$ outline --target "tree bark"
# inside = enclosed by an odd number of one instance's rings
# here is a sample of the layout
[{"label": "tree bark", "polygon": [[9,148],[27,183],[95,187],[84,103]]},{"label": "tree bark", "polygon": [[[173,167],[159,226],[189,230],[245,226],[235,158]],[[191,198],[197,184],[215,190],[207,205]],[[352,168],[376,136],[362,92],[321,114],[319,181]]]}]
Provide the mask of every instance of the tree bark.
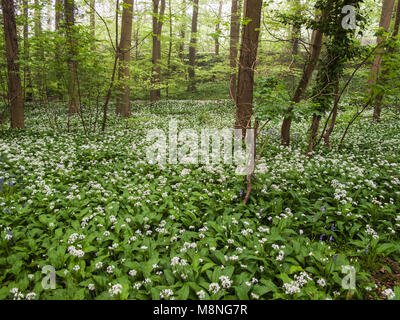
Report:
[{"label": "tree bark", "polygon": [[96,20],[96,14],[95,10],[96,4],[96,0],[91,0],[90,3],[90,29],[92,37],[95,38],[95,34]]},{"label": "tree bark", "polygon": [[68,111],[70,115],[78,113],[78,100],[77,69],[76,52],[74,34],[74,30],[75,18],[74,13],[75,7],[74,0],[64,0],[65,27],[66,31],[66,35],[68,47],[68,53],[67,60],[69,71],[68,87],[69,109]]},{"label": "tree bark", "polygon": [[62,19],[62,0],[56,0],[55,5],[55,29],[56,31],[60,29],[60,23]]},{"label": "tree bark", "polygon": [[161,69],[160,65],[161,55],[161,38],[163,22],[162,20],[165,12],[165,0],[157,0],[153,0],[153,35],[152,58],[152,76],[151,81],[153,89],[150,92],[150,99],[152,103],[153,103],[161,99],[161,91],[159,87],[161,79]]},{"label": "tree bark", "polygon": [[188,92],[194,92],[196,89],[195,76],[196,54],[197,37],[198,25],[198,10],[199,0],[191,0],[193,3],[192,28],[191,26],[191,38],[189,48],[189,60],[188,77],[189,79]]},{"label": "tree bark", "polygon": [[124,0],[124,6],[122,15],[121,28],[121,35],[119,47],[119,67],[118,71],[119,85],[119,92],[117,96],[117,113],[123,117],[127,117],[131,115],[130,100],[130,86],[129,88],[130,71],[129,67],[131,52],[130,54],[132,36],[133,4],[133,0]]},{"label": "tree bark", "polygon": [[262,0],[245,0],[244,5],[244,18],[250,22],[242,28],[242,40],[240,54],[239,64],[238,83],[236,97],[236,122],[235,127],[242,130],[243,137],[245,137],[246,129],[251,128],[251,123],[253,98],[254,72],[256,62],[260,29],[261,14],[262,6]]},{"label": "tree bark", "polygon": [[[380,122],[380,118],[382,109],[383,92],[380,92],[376,97],[374,107],[374,119]],[[393,38],[397,37],[398,33],[399,33],[400,19],[400,1],[398,1],[396,12],[396,16],[395,20],[394,29],[392,35]],[[377,81],[381,84],[383,85],[387,80],[387,76],[390,70],[389,68],[385,68],[382,72],[381,76],[379,77]],[[395,46],[390,46],[387,50],[387,56],[389,57],[393,54],[395,50]]]},{"label": "tree bark", "polygon": [[215,56],[219,56],[219,50],[220,46],[219,39],[220,27],[222,16],[223,1],[221,0],[220,0],[219,4],[218,15],[218,19],[217,23],[215,27],[216,38],[215,39]]},{"label": "tree bark", "polygon": [[[302,77],[292,98],[292,105],[288,108],[287,113],[290,114],[293,110],[294,104],[299,103],[305,92],[308,86],[314,70],[318,61],[320,55],[322,44],[322,40],[323,34],[318,30],[313,30],[312,37],[311,52],[307,63],[304,68],[303,72]],[[290,143],[290,132],[292,120],[292,116],[289,115],[284,118],[281,128],[281,144],[287,147]],[[327,14],[325,10],[323,13],[322,19],[325,19]]]},{"label": "tree bark", "polygon": [[24,21],[23,34],[24,42],[23,40],[24,48],[23,54],[25,62],[23,70],[24,74],[23,84],[24,92],[23,97],[24,95],[24,101],[31,101],[32,99],[32,89],[31,74],[29,66],[28,67],[27,62],[29,59],[30,54],[29,45],[29,18],[28,9],[29,7],[28,0],[23,0],[23,9]]},{"label": "tree bark", "polygon": [[237,65],[238,47],[239,41],[240,25],[239,21],[241,16],[241,0],[232,0],[231,9],[231,16],[230,39],[230,67],[232,71],[230,78],[230,96],[232,101],[236,101],[237,77],[237,70],[236,72]]},{"label": "tree bark", "polygon": [[24,108],[20,74],[18,59],[18,50],[17,33],[14,4],[13,0],[1,0],[2,5],[4,33],[8,76],[8,94],[11,112],[11,128],[13,129],[24,128]]},{"label": "tree bark", "polygon": [[[389,28],[394,6],[394,0],[383,0],[381,15],[379,27],[384,29],[386,32]],[[376,83],[378,76],[382,60],[383,48],[377,49],[377,54],[375,57],[373,64],[371,68],[370,78],[368,84],[369,90],[371,90],[372,86]],[[379,110],[375,106],[373,117],[375,121],[380,121],[380,114]],[[383,38],[377,37],[377,43],[379,44],[382,42]]]},{"label": "tree bark", "polygon": [[181,40],[179,44],[178,53],[179,58],[183,61],[184,59],[184,47],[185,43],[186,25],[186,11],[187,9],[186,0],[183,0],[182,3],[182,8],[183,14],[182,12],[183,17],[182,22],[180,28],[180,35],[179,35]]}]

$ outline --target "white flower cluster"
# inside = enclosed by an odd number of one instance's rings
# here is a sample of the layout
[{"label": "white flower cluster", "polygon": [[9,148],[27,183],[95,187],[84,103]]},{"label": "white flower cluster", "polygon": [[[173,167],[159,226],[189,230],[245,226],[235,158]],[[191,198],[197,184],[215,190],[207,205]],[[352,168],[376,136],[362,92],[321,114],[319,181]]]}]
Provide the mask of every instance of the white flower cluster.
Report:
[{"label": "white flower cluster", "polygon": [[161,299],[165,299],[169,297],[172,297],[174,293],[171,289],[165,289],[160,292],[160,297]]},{"label": "white flower cluster", "polygon": [[294,277],[295,279],[296,280],[289,283],[285,283],[283,286],[285,290],[285,293],[288,294],[292,295],[293,294],[298,293],[301,291],[301,287],[302,287],[308,283],[308,281],[311,281],[312,279],[306,272],[302,272],[298,275],[295,275]]},{"label": "white flower cluster", "polygon": [[205,294],[204,290],[200,290],[200,291],[196,293],[199,298],[200,299],[204,299],[205,298]]},{"label": "white flower cluster", "polygon": [[376,231],[370,227],[369,223],[367,226],[366,224],[366,233],[369,235],[373,235],[371,236],[375,239],[379,239],[379,237]]},{"label": "white flower cluster", "polygon": [[79,258],[82,258],[84,255],[85,254],[83,250],[78,249],[74,248],[76,247],[72,245],[68,247],[68,251],[70,254]]},{"label": "white flower cluster", "polygon": [[[122,293],[122,285],[120,284],[116,284],[112,286],[109,290],[110,295],[112,296]],[[110,283],[109,285],[111,285]]]},{"label": "white flower cluster", "polygon": [[179,265],[183,266],[187,265],[187,260],[179,258],[180,257],[173,257],[170,264],[171,266],[175,266],[179,264]]},{"label": "white flower cluster", "polygon": [[13,288],[9,291],[13,294],[13,300],[20,300],[24,298],[24,295],[20,292],[18,288]]},{"label": "white flower cluster", "polygon": [[219,279],[221,282],[223,288],[225,289],[229,289],[232,285],[233,281],[227,276],[220,276]]},{"label": "white flower cluster", "polygon": [[81,240],[85,239],[85,235],[76,233],[74,233],[70,235],[68,241],[69,244],[74,244],[78,239]]},{"label": "white flower cluster", "polygon": [[385,290],[381,293],[384,295],[390,300],[395,298],[396,295],[395,294],[392,289],[389,288]]},{"label": "white flower cluster", "polygon": [[218,283],[211,283],[209,286],[209,292],[212,292],[210,293],[215,294],[219,292],[220,291],[220,287]]}]

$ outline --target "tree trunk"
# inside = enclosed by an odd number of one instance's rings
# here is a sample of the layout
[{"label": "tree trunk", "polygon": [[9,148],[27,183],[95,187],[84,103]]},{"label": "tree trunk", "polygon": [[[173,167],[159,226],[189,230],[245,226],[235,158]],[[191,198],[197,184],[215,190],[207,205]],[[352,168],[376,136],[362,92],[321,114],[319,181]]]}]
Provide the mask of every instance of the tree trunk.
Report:
[{"label": "tree trunk", "polygon": [[167,70],[168,74],[167,78],[166,91],[166,97],[168,100],[169,96],[169,80],[171,69],[171,65],[172,45],[173,30],[172,17],[172,7],[171,0],[169,0],[169,5],[168,3],[169,9],[169,46],[168,53]]},{"label": "tree trunk", "polygon": [[221,0],[220,0],[219,5],[218,15],[218,19],[217,23],[215,27],[216,38],[215,39],[215,56],[219,56],[219,50],[220,46],[219,39],[220,27],[222,16],[223,1]]},{"label": "tree trunk", "polygon": [[60,23],[62,19],[62,0],[56,0],[55,5],[55,29],[56,31],[60,29]]},{"label": "tree trunk", "polygon": [[332,110],[332,117],[330,123],[330,125],[324,136],[324,141],[326,149],[331,147],[330,138],[335,126],[337,114],[338,112],[338,105],[340,97],[339,94],[339,83],[338,83],[335,89],[335,97],[334,106]]},{"label": "tree trunk", "polygon": [[245,0],[244,5],[244,17],[249,23],[243,27],[241,49],[239,62],[238,83],[236,97],[236,128],[242,129],[243,137],[245,137],[246,129],[251,127],[252,108],[253,98],[254,72],[256,62],[259,36],[262,6],[262,0]]},{"label": "tree trunk", "polygon": [[24,90],[24,101],[31,101],[32,99],[32,89],[31,74],[30,69],[26,62],[29,60],[30,53],[29,46],[29,17],[28,10],[29,6],[28,4],[28,0],[23,0],[23,7],[24,23],[23,34],[24,42],[23,40],[24,47],[24,51],[23,53],[25,62],[23,70],[24,72],[23,86]]},{"label": "tree trunk", "polygon": [[235,103],[236,99],[237,79],[237,70],[236,72],[237,63],[238,47],[239,41],[240,25],[239,21],[241,16],[241,0],[232,0],[231,9],[231,16],[230,39],[230,66],[231,70],[230,81],[230,96]]},{"label": "tree trunk", "polygon": [[[309,58],[307,63],[303,71],[302,77],[292,98],[292,104],[287,111],[288,115],[292,112],[294,107],[294,104],[299,103],[307,88],[319,58],[321,50],[322,44],[322,38],[323,34],[318,30],[313,30],[312,39],[311,50]],[[292,118],[293,117],[289,115],[284,118],[281,128],[281,144],[287,147],[290,143],[290,133]],[[324,20],[327,14],[324,10],[322,18]]]},{"label": "tree trunk", "polygon": [[91,0],[90,3],[90,29],[92,37],[95,38],[95,34],[96,18],[96,14],[95,10],[96,4],[96,0]]},{"label": "tree trunk", "polygon": [[78,113],[78,104],[77,71],[76,52],[74,34],[74,30],[73,30],[75,22],[74,10],[75,10],[74,0],[64,0],[65,27],[66,31],[66,35],[68,47],[68,54],[67,61],[69,69],[68,89],[69,105],[69,114],[74,114]]},{"label": "tree trunk", "polygon": [[121,35],[119,47],[119,61],[118,78],[120,79],[117,98],[117,113],[123,117],[127,117],[131,115],[130,100],[130,86],[129,88],[130,71],[129,67],[131,52],[130,54],[132,36],[133,4],[133,0],[124,0],[124,4],[122,16],[121,27]]},{"label": "tree trunk", "polygon": [[182,3],[182,8],[183,14],[182,12],[183,17],[183,21],[180,27],[180,38],[181,40],[179,44],[178,54],[179,58],[183,61],[184,57],[184,48],[186,29],[186,11],[187,9],[186,0],[183,0]]},{"label": "tree trunk", "polygon": [[196,89],[195,76],[196,54],[197,37],[198,23],[198,10],[199,0],[191,0],[193,3],[192,28],[191,26],[191,38],[189,48],[189,61],[188,76],[189,80],[188,91],[193,93]]},{"label": "tree trunk", "polygon": [[[394,6],[394,0],[383,0],[381,15],[379,27],[384,29],[386,32],[389,28]],[[376,83],[378,76],[382,60],[383,48],[377,49],[377,54],[375,57],[371,70],[370,78],[368,84],[369,90],[371,90],[372,86]],[[377,121],[380,121],[380,111],[375,106],[373,118]],[[379,37],[378,36],[377,41],[378,45],[384,40]]]},{"label": "tree trunk", "polygon": [[[382,109],[383,92],[380,92],[376,97],[375,101],[374,110],[374,118],[378,121],[380,121],[380,117]],[[395,21],[394,28],[392,35],[393,38],[397,37],[398,33],[399,33],[400,17],[400,1],[398,1],[396,12],[396,17]],[[389,68],[385,68],[377,81],[381,84],[383,85],[387,80],[387,76],[390,70]],[[390,46],[387,50],[387,54],[388,58],[394,54],[395,48],[394,46]]]},{"label": "tree trunk", "polygon": [[161,40],[162,28],[163,24],[162,19],[164,15],[165,9],[165,0],[161,0],[161,7],[160,4],[160,0],[153,0],[153,35],[152,58],[152,74],[151,83],[153,88],[150,92],[150,99],[152,103],[158,101],[161,97],[161,91],[159,87],[160,86],[161,74],[160,59],[161,61]]},{"label": "tree trunk", "polygon": [[13,129],[24,128],[24,108],[19,66],[18,59],[19,61],[18,52],[17,33],[14,4],[13,0],[1,0],[2,5],[5,45],[7,62],[8,80],[8,95],[11,112],[11,128]]}]

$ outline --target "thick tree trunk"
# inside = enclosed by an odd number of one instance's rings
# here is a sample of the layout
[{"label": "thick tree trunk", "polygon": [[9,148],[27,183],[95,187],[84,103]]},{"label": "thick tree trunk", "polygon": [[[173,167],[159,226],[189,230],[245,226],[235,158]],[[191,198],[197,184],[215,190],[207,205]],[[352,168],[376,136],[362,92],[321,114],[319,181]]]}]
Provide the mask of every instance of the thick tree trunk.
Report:
[{"label": "thick tree trunk", "polygon": [[220,27],[222,16],[223,1],[221,0],[220,0],[219,5],[218,15],[218,19],[217,23],[215,27],[216,38],[215,39],[215,56],[219,56],[219,52],[220,46],[219,37]]},{"label": "thick tree trunk", "polygon": [[188,90],[189,92],[193,92],[196,90],[195,77],[196,53],[197,38],[198,22],[198,10],[199,0],[191,0],[193,3],[192,28],[191,26],[191,38],[189,48],[189,62],[188,75],[189,81]]},{"label": "thick tree trunk", "polygon": [[8,79],[8,94],[11,111],[11,128],[13,129],[24,128],[24,108],[19,66],[18,61],[18,51],[17,34],[14,3],[13,0],[1,0],[2,6],[4,32],[7,63]]},{"label": "thick tree trunk", "polygon": [[74,114],[78,113],[78,96],[77,73],[76,50],[75,46],[74,31],[75,18],[74,13],[75,7],[74,0],[64,0],[64,6],[65,22],[66,34],[68,46],[68,55],[67,60],[69,71],[68,87],[69,107],[68,114]]},{"label": "thick tree trunk", "polygon": [[237,70],[236,72],[237,65],[238,47],[239,43],[240,25],[239,21],[241,16],[241,0],[232,0],[231,9],[231,15],[230,38],[230,67],[232,72],[230,76],[230,96],[233,101],[236,101],[237,77]]},{"label": "thick tree trunk", "polygon": [[151,81],[153,89],[150,92],[150,99],[152,103],[158,101],[161,97],[161,91],[159,87],[160,86],[161,74],[160,60],[161,60],[161,38],[163,22],[162,21],[165,11],[165,0],[157,0],[153,0],[153,36],[152,59],[152,66],[153,64]]},{"label": "thick tree trunk", "polygon": [[117,96],[117,113],[123,117],[127,117],[131,115],[130,100],[130,89],[129,85],[130,71],[129,67],[131,52],[130,54],[131,45],[133,12],[132,14],[133,6],[133,0],[124,0],[124,4],[122,16],[121,29],[121,35],[119,47],[119,61],[118,78],[120,79],[119,92]]},{"label": "thick tree trunk", "polygon": [[[382,109],[383,91],[376,96],[374,108],[374,118],[378,121],[380,121],[380,117]],[[392,35],[393,38],[397,37],[398,33],[399,33],[400,19],[400,1],[398,1],[396,12],[396,17],[395,21],[394,28]],[[382,71],[381,77],[377,80],[382,85],[388,80],[387,76],[390,70],[389,68],[385,68],[386,69]],[[395,50],[395,46],[390,46],[387,50],[387,55],[388,57],[392,56]]]},{"label": "thick tree trunk", "polygon": [[[394,0],[383,0],[381,15],[379,27],[384,29],[386,32],[389,28],[394,6]],[[368,84],[369,90],[376,83],[378,76],[382,60],[383,48],[377,49],[377,54],[375,57],[371,70],[370,78]],[[377,121],[380,121],[380,111],[375,106],[373,118]],[[377,43],[380,44],[384,40],[379,37],[377,39]]]},{"label": "thick tree trunk", "polygon": [[257,55],[261,16],[262,4],[262,0],[245,0],[244,5],[244,18],[250,22],[242,28],[242,40],[240,54],[239,64],[238,83],[236,97],[236,121],[235,128],[242,129],[243,137],[245,137],[246,129],[250,128],[251,124],[253,97],[254,73]]},{"label": "thick tree trunk", "polygon": [[[320,55],[322,44],[322,40],[323,34],[318,30],[313,30],[311,49],[310,57],[303,71],[302,77],[300,81],[292,99],[293,104],[289,108],[286,113],[290,114],[294,108],[294,104],[299,103],[306,90],[308,86],[314,70],[318,61]],[[282,145],[287,146],[290,144],[290,133],[292,118],[290,115],[284,118],[281,128],[281,141]],[[322,18],[324,19],[327,16],[325,11]]]}]

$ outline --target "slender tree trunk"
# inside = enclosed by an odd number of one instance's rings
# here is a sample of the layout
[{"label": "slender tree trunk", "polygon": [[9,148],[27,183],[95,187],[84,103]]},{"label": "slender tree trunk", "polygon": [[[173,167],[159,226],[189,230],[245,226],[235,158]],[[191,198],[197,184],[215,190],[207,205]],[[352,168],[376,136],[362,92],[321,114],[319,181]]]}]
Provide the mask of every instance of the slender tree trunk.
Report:
[{"label": "slender tree trunk", "polygon": [[241,0],[232,0],[231,9],[231,15],[230,38],[230,66],[231,70],[230,81],[230,96],[233,101],[236,101],[237,77],[237,70],[236,72],[237,65],[238,47],[239,43],[240,25],[239,21],[241,16]]},{"label": "slender tree trunk", "polygon": [[332,115],[329,128],[328,129],[324,135],[324,142],[326,147],[329,148],[331,147],[330,138],[330,137],[333,132],[335,126],[337,114],[338,112],[338,103],[340,98],[339,93],[339,83],[338,83],[335,89],[335,97],[334,106],[332,110]]},{"label": "slender tree trunk", "polygon": [[216,38],[215,39],[215,56],[219,56],[220,43],[219,40],[220,27],[222,16],[223,1],[221,0],[220,0],[219,5],[218,15],[218,19],[217,23],[215,27]]},{"label": "slender tree trunk", "polygon": [[253,100],[254,71],[256,62],[261,18],[262,4],[262,0],[245,0],[244,5],[244,17],[249,23],[243,27],[242,34],[242,39],[239,62],[238,83],[236,97],[236,122],[235,127],[242,129],[243,137],[245,137],[246,129],[251,127],[252,108]]},{"label": "slender tree trunk", "polygon": [[[382,109],[382,102],[384,93],[380,92],[376,97],[374,107],[374,118],[378,121],[380,121],[380,117]],[[400,17],[400,1],[398,1],[396,12],[396,17],[395,21],[394,28],[392,35],[393,38],[397,37],[398,33],[399,33]],[[390,70],[388,67],[382,71],[381,75],[378,79],[377,82],[383,85],[388,80],[387,76]],[[388,58],[394,54],[395,48],[394,46],[390,46],[387,50],[387,54]]]},{"label": "slender tree trunk", "polygon": [[96,0],[91,0],[90,3],[90,28],[92,37],[95,38],[95,34],[96,20],[96,14],[95,10],[96,4]]},{"label": "slender tree trunk", "polygon": [[183,62],[184,58],[184,47],[185,43],[186,25],[186,15],[187,5],[186,0],[182,0],[182,8],[183,14],[182,12],[183,20],[180,27],[180,35],[179,35],[181,40],[179,44],[178,55],[179,57]]},{"label": "slender tree trunk", "polygon": [[29,18],[28,9],[29,7],[28,0],[23,0],[23,4],[24,26],[23,31],[24,43],[24,51],[23,53],[25,62],[23,70],[24,72],[23,86],[24,88],[24,100],[27,101],[31,101],[32,99],[32,89],[31,74],[29,66],[26,63],[29,59],[30,54],[29,49]]},{"label": "slender tree trunk", "polygon": [[[394,6],[394,0],[383,0],[381,15],[379,27],[384,29],[386,32],[389,28]],[[368,84],[369,90],[371,90],[371,87],[376,83],[378,76],[382,60],[383,48],[377,49],[377,54],[375,57],[371,70],[370,78]],[[380,111],[375,106],[373,118],[377,121],[380,121]],[[384,40],[379,37],[377,39],[377,43],[380,44]]]},{"label": "slender tree trunk", "polygon": [[163,22],[162,19],[164,15],[165,11],[165,0],[157,0],[153,0],[153,36],[152,59],[152,66],[153,64],[151,81],[153,89],[150,92],[150,99],[152,103],[158,101],[161,97],[161,91],[159,87],[160,86],[161,74],[160,60],[161,60],[161,38]]},{"label": "slender tree trunk", "polygon": [[59,30],[60,28],[60,23],[62,19],[62,0],[56,0],[55,5],[55,30]]},{"label": "slender tree trunk", "polygon": [[172,17],[172,7],[171,0],[169,0],[168,7],[169,5],[169,45],[168,54],[167,69],[168,77],[167,75],[166,93],[166,97],[168,100],[169,96],[169,80],[171,69],[171,65],[172,45],[173,30]]},{"label": "slender tree trunk", "polygon": [[[301,29],[297,25],[293,25],[292,32],[292,44],[291,51],[292,55],[296,55],[298,54],[299,40],[301,36]],[[291,3],[297,8],[300,4],[299,0],[295,0]],[[301,12],[298,10],[295,11],[296,15],[300,15]]]},{"label": "slender tree trunk", "polygon": [[191,0],[193,3],[192,28],[191,26],[191,38],[189,48],[189,60],[188,77],[189,79],[188,92],[194,92],[196,89],[195,76],[196,54],[197,39],[198,23],[198,14],[199,0]]},{"label": "slender tree trunk", "polygon": [[118,78],[120,79],[119,92],[117,96],[117,108],[118,112],[122,117],[126,117],[130,116],[131,112],[130,103],[130,86],[129,88],[130,71],[129,67],[131,52],[130,54],[132,36],[133,4],[133,0],[124,0],[124,4],[122,16],[121,29],[121,35],[119,47],[119,60]]},{"label": "slender tree trunk", "polygon": [[74,13],[75,7],[74,0],[64,0],[65,27],[66,31],[66,35],[68,46],[68,54],[67,61],[69,69],[68,98],[69,96],[69,114],[74,114],[78,113],[78,96],[77,73],[76,51],[75,44],[74,33],[75,18]]},{"label": "slender tree trunk", "polygon": [[[302,77],[292,98],[292,104],[287,111],[288,115],[292,112],[294,107],[294,104],[299,103],[305,92],[308,86],[314,70],[318,61],[320,55],[322,44],[322,40],[323,34],[318,30],[313,30],[312,38],[311,51],[308,61],[304,68],[303,72]],[[287,146],[290,144],[290,132],[292,120],[292,116],[289,115],[284,118],[281,128],[281,141],[282,145]],[[324,11],[322,19],[325,19],[327,13]]]},{"label": "slender tree trunk", "polygon": [[24,128],[24,107],[19,67],[18,58],[18,52],[17,33],[14,4],[13,0],[1,0],[2,6],[4,32],[8,77],[8,95],[11,111],[11,128],[13,129]]}]

